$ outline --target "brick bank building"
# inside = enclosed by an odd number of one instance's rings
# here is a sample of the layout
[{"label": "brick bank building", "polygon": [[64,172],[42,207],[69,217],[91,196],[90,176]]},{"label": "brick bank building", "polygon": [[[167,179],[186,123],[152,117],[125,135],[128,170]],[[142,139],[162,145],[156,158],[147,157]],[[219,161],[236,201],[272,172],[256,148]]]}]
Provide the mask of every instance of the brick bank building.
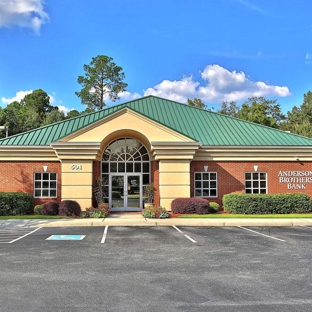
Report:
[{"label": "brick bank building", "polygon": [[212,112],[199,109],[153,96],[149,96],[46,126],[0,140],[0,191],[19,191],[33,194],[34,204],[69,199],[79,201],[82,210],[94,204],[93,191],[97,179],[101,177],[107,185],[108,190],[106,199],[112,211],[140,211],[143,207],[143,187],[153,181],[156,190],[155,203],[170,210],[171,201],[178,197],[203,197],[221,204],[223,195],[234,192],[269,194],[291,192],[303,192],[312,196],[312,139],[307,138]]}]

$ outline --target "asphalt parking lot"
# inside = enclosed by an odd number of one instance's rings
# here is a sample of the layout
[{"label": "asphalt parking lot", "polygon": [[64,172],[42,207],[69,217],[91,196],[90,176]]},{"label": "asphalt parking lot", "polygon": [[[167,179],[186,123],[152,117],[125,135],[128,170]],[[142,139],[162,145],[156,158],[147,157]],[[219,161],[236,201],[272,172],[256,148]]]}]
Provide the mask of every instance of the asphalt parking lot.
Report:
[{"label": "asphalt parking lot", "polygon": [[[11,228],[10,237],[15,237],[13,242],[1,242],[9,228],[0,229],[1,279],[0,311],[173,311],[239,311],[243,312],[282,311],[312,311],[312,276],[310,267],[312,260],[312,227],[136,227],[115,227],[88,227],[30,228],[22,233],[19,228]],[[46,240],[53,235],[59,235],[55,238],[70,240]],[[74,235],[82,235],[79,240],[73,240]]]}]

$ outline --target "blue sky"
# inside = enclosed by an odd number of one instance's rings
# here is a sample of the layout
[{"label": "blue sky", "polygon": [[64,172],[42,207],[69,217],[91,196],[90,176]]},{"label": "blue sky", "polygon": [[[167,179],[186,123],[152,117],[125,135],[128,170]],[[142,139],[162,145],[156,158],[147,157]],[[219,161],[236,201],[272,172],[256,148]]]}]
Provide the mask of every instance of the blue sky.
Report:
[{"label": "blue sky", "polygon": [[[284,112],[302,104],[303,94],[312,90],[312,2],[308,0],[125,0],[104,0],[0,0],[0,107],[4,107],[15,99],[20,100],[25,94],[40,88],[51,96],[51,104],[59,107],[65,111],[72,109],[83,111],[86,107],[74,93],[81,90],[76,78],[84,74],[83,65],[91,62],[92,57],[103,54],[112,57],[115,63],[123,68],[128,86],[119,103],[151,94],[185,103],[187,98],[200,98],[211,108],[218,109],[222,100],[235,101],[239,104],[253,96],[263,96],[269,99],[277,99]],[[110,106],[115,103],[106,102]]]}]

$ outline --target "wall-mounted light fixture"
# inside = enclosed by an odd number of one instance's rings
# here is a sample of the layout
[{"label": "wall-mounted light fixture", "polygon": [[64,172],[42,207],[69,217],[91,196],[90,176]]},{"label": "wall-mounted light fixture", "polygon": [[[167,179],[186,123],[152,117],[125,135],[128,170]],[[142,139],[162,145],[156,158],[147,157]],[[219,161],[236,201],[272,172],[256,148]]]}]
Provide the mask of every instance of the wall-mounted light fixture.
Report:
[{"label": "wall-mounted light fixture", "polygon": [[255,165],[254,167],[254,171],[257,172],[258,170],[258,166]]},{"label": "wall-mounted light fixture", "polygon": [[204,166],[204,171],[207,172],[208,170],[208,166]]},{"label": "wall-mounted light fixture", "polygon": [[44,172],[46,172],[48,168],[48,166],[43,166]]},{"label": "wall-mounted light fixture", "polygon": [[299,157],[296,157],[296,161],[300,161]]}]

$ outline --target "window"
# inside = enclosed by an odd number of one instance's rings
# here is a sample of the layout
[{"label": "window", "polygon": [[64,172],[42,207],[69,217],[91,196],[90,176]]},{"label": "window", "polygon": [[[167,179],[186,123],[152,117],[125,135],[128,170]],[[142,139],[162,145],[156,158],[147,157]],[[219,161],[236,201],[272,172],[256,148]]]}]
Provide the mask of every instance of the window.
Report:
[{"label": "window", "polygon": [[249,172],[245,173],[245,192],[249,194],[266,194],[267,192],[267,174],[264,172]]},{"label": "window", "polygon": [[194,181],[195,185],[195,197],[217,197],[217,173],[215,172],[195,172],[195,177]]},{"label": "window", "polygon": [[35,173],[34,176],[34,197],[38,198],[39,197],[45,197],[56,198],[57,196],[57,175],[58,174],[50,172],[52,173],[42,172],[44,173]]}]

